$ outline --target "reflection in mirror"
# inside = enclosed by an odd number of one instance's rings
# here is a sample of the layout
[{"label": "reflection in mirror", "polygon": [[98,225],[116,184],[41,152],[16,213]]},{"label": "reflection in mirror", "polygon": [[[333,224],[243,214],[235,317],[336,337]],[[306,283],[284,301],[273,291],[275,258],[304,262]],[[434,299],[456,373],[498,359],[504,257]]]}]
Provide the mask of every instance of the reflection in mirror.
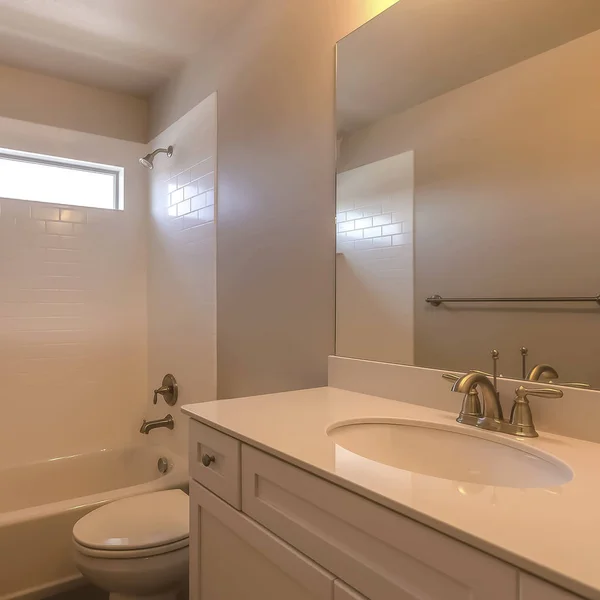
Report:
[{"label": "reflection in mirror", "polygon": [[[500,374],[516,378],[527,376],[542,381],[585,383],[600,388],[600,277],[598,273],[600,206],[600,81],[597,76],[597,58],[600,52],[600,4],[595,0],[430,0],[402,0],[338,43],[337,108],[338,136],[336,294],[337,318],[337,355],[451,370],[491,370],[490,349],[500,350]],[[428,303],[426,299],[436,295],[453,299],[499,299],[493,302]],[[543,299],[557,297],[577,300],[549,302]]]}]

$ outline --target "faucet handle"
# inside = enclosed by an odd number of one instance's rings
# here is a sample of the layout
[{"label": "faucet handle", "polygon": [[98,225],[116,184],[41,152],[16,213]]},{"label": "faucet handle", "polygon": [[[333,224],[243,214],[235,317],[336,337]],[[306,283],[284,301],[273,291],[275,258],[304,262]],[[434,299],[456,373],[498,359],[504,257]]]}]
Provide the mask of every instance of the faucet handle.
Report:
[{"label": "faucet handle", "polygon": [[460,376],[458,375],[453,374],[449,373],[446,373],[442,374],[442,378],[443,378],[450,381],[458,381],[459,378],[460,380]]},{"label": "faucet handle", "polygon": [[526,388],[523,386],[519,386],[515,391],[518,400],[526,400],[528,396],[535,396],[549,398],[562,398],[564,394],[563,394],[562,390],[553,388]]},{"label": "faucet handle", "polygon": [[161,387],[154,390],[153,404],[157,404],[158,394],[162,395],[166,403],[170,406],[176,404],[178,397],[178,386],[175,377],[170,374],[166,374],[163,379]]},{"label": "faucet handle", "polygon": [[590,389],[591,385],[589,383],[577,382],[556,382],[556,385],[559,385],[564,387],[568,387],[580,389]]},{"label": "faucet handle", "polygon": [[563,397],[563,393],[561,389],[547,388],[526,388],[520,385],[515,391],[516,395],[511,413],[510,423],[513,428],[514,434],[523,437],[537,437],[538,435],[535,428],[529,403],[528,396],[536,396],[550,398],[559,398]]},{"label": "faucet handle", "polygon": [[[459,380],[462,376],[463,375],[457,375],[450,373],[445,373],[441,375],[444,379],[455,382]],[[488,377],[492,376],[490,375],[492,374],[477,370],[471,370],[468,372],[477,373]]]}]

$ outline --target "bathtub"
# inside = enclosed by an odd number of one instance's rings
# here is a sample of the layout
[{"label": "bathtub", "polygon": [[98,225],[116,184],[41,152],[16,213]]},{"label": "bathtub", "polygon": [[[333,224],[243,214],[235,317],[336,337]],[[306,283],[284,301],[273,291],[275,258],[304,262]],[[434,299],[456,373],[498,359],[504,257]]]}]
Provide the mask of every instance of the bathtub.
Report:
[{"label": "bathtub", "polygon": [[[0,600],[19,599],[35,600],[77,586],[82,580],[72,561],[72,528],[75,522],[88,512],[108,502],[129,496],[170,488],[187,489],[187,471],[185,460],[159,446],[141,446],[101,451],[49,460],[0,470]],[[159,472],[157,462],[160,457],[166,457],[170,465],[165,475]]]}]

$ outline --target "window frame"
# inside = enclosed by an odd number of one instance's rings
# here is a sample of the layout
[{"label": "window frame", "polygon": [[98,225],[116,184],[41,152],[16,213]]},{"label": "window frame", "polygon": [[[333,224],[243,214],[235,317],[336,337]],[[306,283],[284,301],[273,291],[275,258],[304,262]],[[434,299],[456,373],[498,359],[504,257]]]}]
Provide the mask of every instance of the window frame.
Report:
[{"label": "window frame", "polygon": [[[99,210],[118,210],[122,209],[122,185],[121,181],[125,170],[121,167],[104,165],[64,158],[43,155],[4,148],[0,148],[0,160],[4,159],[38,165],[56,167],[105,175],[109,175],[113,177],[113,202],[111,208],[106,208],[95,206],[88,206],[84,208],[95,208]],[[25,201],[47,204],[53,203],[31,198]],[[83,206],[81,205],[64,204],[71,206]],[[9,198],[15,200],[23,200],[18,198]]]}]

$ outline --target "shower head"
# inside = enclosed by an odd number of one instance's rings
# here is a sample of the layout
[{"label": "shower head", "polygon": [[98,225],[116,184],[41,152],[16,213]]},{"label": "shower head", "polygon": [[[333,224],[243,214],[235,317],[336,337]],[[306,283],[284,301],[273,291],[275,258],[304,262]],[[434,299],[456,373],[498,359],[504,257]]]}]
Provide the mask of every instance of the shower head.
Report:
[{"label": "shower head", "polygon": [[166,153],[169,158],[173,155],[173,146],[169,146],[168,148],[160,148],[154,151],[139,159],[140,164],[146,168],[150,169],[150,170],[154,168],[154,159],[156,155],[162,153]]}]

